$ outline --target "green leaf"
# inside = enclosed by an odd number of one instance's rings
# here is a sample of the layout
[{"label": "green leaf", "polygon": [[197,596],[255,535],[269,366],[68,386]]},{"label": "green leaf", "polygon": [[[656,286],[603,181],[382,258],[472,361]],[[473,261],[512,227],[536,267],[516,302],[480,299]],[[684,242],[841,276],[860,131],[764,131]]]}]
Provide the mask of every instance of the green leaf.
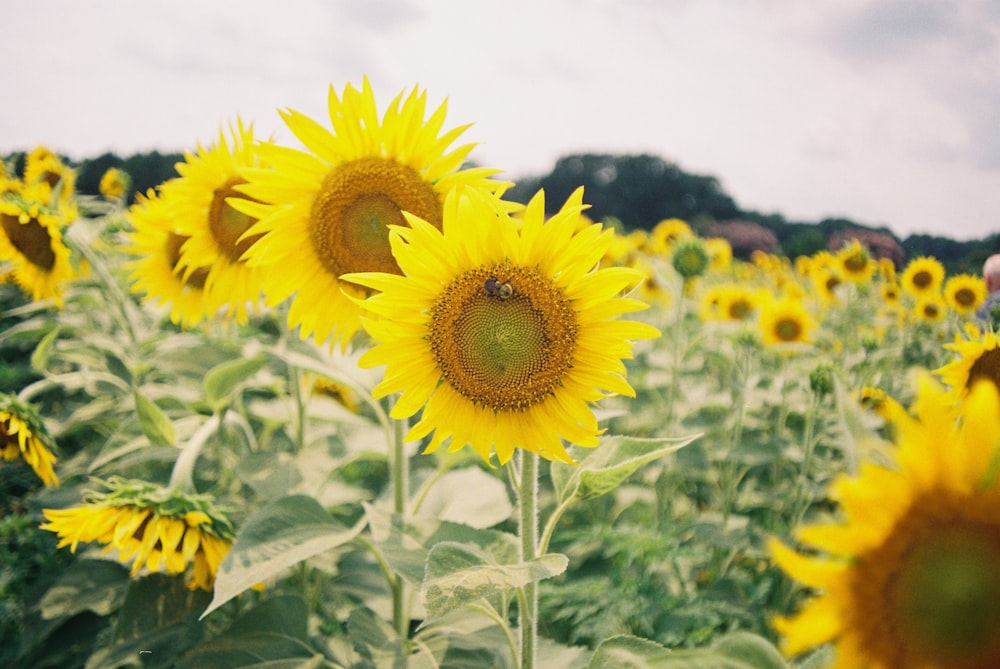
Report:
[{"label": "green leaf", "polygon": [[466,467],[447,472],[431,488],[420,509],[420,514],[479,528],[487,528],[506,520],[512,515],[513,508],[508,495],[506,485],[496,477],[477,467]]},{"label": "green leaf", "polygon": [[471,602],[561,574],[568,567],[568,558],[560,554],[547,554],[522,563],[498,564],[485,552],[474,545],[451,542],[442,542],[432,547],[428,555],[425,579],[420,591],[423,603],[430,616],[439,616]]},{"label": "green leaf", "polygon": [[230,360],[215,366],[204,376],[203,389],[206,401],[214,411],[218,411],[231,402],[230,396],[239,385],[266,365],[268,361],[263,355],[250,358]]},{"label": "green leaf", "polygon": [[365,503],[365,513],[375,543],[393,571],[413,585],[419,586],[423,582],[430,548],[441,542],[450,541],[477,546],[498,563],[512,562],[517,557],[517,538],[509,533],[477,528],[432,518],[407,518],[403,520],[399,516]]},{"label": "green leaf", "polygon": [[293,495],[278,500],[252,514],[240,529],[232,548],[220,566],[216,578],[212,602],[202,615],[203,618],[226,602],[257,584],[277,576],[292,565],[347,543],[360,533],[364,526],[363,522],[351,527],[346,527],[334,519],[314,498],[303,495]]},{"label": "green leaf", "polygon": [[68,566],[44,595],[38,605],[43,618],[49,619],[71,616],[89,609],[99,615],[110,615],[121,603],[129,583],[128,572],[122,565],[106,560],[96,560],[82,559]]},{"label": "green leaf", "polygon": [[701,434],[675,438],[639,438],[623,436],[614,436],[603,439],[598,447],[593,449],[573,448],[570,456],[583,456],[577,466],[560,463],[553,463],[550,470],[555,489],[562,503],[573,497],[582,500],[596,498],[613,490],[641,467],[692,442]]},{"label": "green leaf", "polygon": [[31,355],[30,361],[32,368],[39,372],[44,374],[49,360],[51,350],[60,332],[58,325],[45,335],[35,348]]},{"label": "green leaf", "polygon": [[308,641],[308,609],[306,603],[299,597],[285,595],[269,598],[236,620],[229,629],[218,636],[194,648],[176,665],[176,669],[228,669],[232,667],[255,667],[259,669],[285,667],[289,669],[321,666],[316,663],[317,653]]},{"label": "green leaf", "polygon": [[173,425],[168,417],[157,405],[140,394],[137,388],[133,392],[136,411],[142,431],[152,444],[159,446],[170,446],[174,444],[176,439],[176,432]]},{"label": "green leaf", "polygon": [[347,624],[348,633],[354,648],[363,658],[374,661],[377,666],[395,666],[398,662],[403,661],[407,654],[405,641],[400,639],[397,633],[390,625],[368,608],[364,607],[359,607],[352,610],[348,617]]},{"label": "green leaf", "polygon": [[608,639],[600,644],[591,659],[588,669],[787,669],[788,665],[774,647],[763,638],[749,633],[741,632],[723,637],[710,648],[677,650],[670,649],[648,640],[632,636],[619,636]]}]

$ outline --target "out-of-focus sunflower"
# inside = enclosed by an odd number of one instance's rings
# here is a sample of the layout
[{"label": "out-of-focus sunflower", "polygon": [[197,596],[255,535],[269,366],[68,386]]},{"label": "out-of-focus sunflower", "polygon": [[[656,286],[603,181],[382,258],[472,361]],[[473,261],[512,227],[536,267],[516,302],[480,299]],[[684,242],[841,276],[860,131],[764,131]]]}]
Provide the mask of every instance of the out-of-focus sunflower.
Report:
[{"label": "out-of-focus sunflower", "polygon": [[816,326],[815,320],[800,300],[785,297],[767,299],[761,304],[758,326],[763,344],[784,346],[810,343]]},{"label": "out-of-focus sunflower", "polygon": [[670,218],[659,221],[650,231],[648,240],[651,252],[655,254],[664,254],[669,252],[673,244],[678,240],[694,236],[693,231],[688,223],[678,218]]},{"label": "out-of-focus sunflower", "polygon": [[461,167],[474,144],[451,147],[468,126],[462,126],[442,133],[447,104],[442,104],[425,119],[426,93],[416,88],[407,96],[397,95],[381,118],[377,114],[375,96],[366,78],[360,91],[348,84],[340,98],[331,85],[329,93],[330,130],[292,109],[280,114],[292,132],[304,143],[307,152],[274,145],[259,146],[261,156],[271,169],[249,168],[241,171],[249,182],[235,189],[251,199],[229,200],[230,205],[257,220],[244,237],[256,239],[245,255],[251,265],[265,268],[264,290],[269,306],[292,298],[288,315],[289,328],[299,327],[301,336],[346,345],[360,326],[360,309],[352,298],[364,298],[369,292],[339,278],[348,272],[400,272],[388,244],[389,225],[406,225],[403,210],[441,227],[443,197],[456,185],[500,193],[509,185],[491,180],[497,169]]},{"label": "out-of-focus sunflower", "polygon": [[889,306],[895,306],[900,304],[902,296],[902,292],[897,282],[892,281],[888,281],[880,285],[880,292],[883,302]]},{"label": "out-of-focus sunflower", "polygon": [[747,321],[755,315],[761,300],[759,291],[748,286],[734,283],[723,283],[714,286],[708,290],[703,298],[706,307],[710,309],[706,314],[714,316],[714,320],[733,321]]},{"label": "out-of-focus sunflower", "polygon": [[998,346],[998,334],[987,330],[968,340],[957,338],[955,342],[942,344],[944,348],[956,352],[959,357],[934,370],[949,387],[951,392],[950,397],[953,403],[962,400],[978,381],[990,381],[1000,392],[1000,346]]},{"label": "out-of-focus sunflower", "polygon": [[982,278],[967,274],[961,274],[949,278],[945,283],[942,291],[944,299],[948,306],[957,313],[963,316],[973,315],[987,297],[987,291],[985,282]]},{"label": "out-of-focus sunflower", "polygon": [[98,188],[100,194],[105,198],[111,200],[117,200],[125,198],[131,185],[131,176],[125,171],[115,167],[110,167],[105,171],[100,180]]},{"label": "out-of-focus sunflower", "polygon": [[169,305],[171,321],[186,327],[194,327],[208,316],[208,306],[204,294],[204,289],[208,268],[181,265],[182,246],[188,239],[176,231],[174,224],[175,217],[168,202],[151,189],[145,196],[140,195],[128,213],[133,226],[128,251],[137,258],[128,264],[133,292],[142,293],[144,301]]},{"label": "out-of-focus sunflower", "polygon": [[916,298],[939,293],[945,274],[944,266],[936,258],[925,256],[913,259],[909,262],[900,277],[900,284],[905,292]]},{"label": "out-of-focus sunflower", "polygon": [[32,186],[25,186],[19,194],[0,199],[0,262],[7,261],[11,263],[14,282],[35,301],[52,299],[56,306],[61,307],[64,284],[78,275],[71,263],[71,252],[63,241],[63,229],[76,215],[75,207],[49,207],[51,191],[47,183],[39,183]]},{"label": "out-of-focus sunflower", "polygon": [[720,272],[728,270],[732,262],[733,255],[732,251],[732,247],[728,240],[721,238],[709,238],[704,240],[705,245],[710,257],[710,268],[714,271]]},{"label": "out-of-focus sunflower", "polygon": [[61,205],[69,205],[75,195],[76,177],[76,171],[65,163],[59,156],[44,147],[37,147],[26,156],[23,180],[27,187],[45,183],[52,191],[58,191],[58,198]]},{"label": "out-of-focus sunflower", "polygon": [[379,344],[360,357],[361,366],[386,366],[384,378],[374,390],[376,398],[400,392],[392,417],[407,418],[423,408],[420,418],[405,439],[418,440],[433,433],[425,452],[432,452],[450,438],[450,452],[471,445],[487,462],[494,451],[500,463],[506,463],[518,447],[551,460],[570,461],[561,439],[586,447],[597,446],[600,431],[590,405],[610,393],[633,396],[622,360],[632,356],[632,340],[654,338],[660,333],[648,324],[614,319],[618,315],[646,308],[645,303],[619,295],[642,279],[639,271],[623,267],[594,269],[614,234],[597,224],[576,232],[582,206],[582,189],[576,191],[558,212],[546,221],[543,194],[533,197],[518,223],[505,214],[496,198],[481,191],[460,188],[446,196],[442,231],[408,213],[409,226],[392,228],[391,246],[404,276],[387,273],[352,274],[347,279],[378,291],[363,304],[377,319],[365,320],[365,328]]},{"label": "out-of-focus sunflower", "polygon": [[874,274],[877,268],[876,263],[868,249],[855,238],[843,247],[836,255],[842,275],[845,279],[856,284],[867,283]]},{"label": "out-of-focus sunflower", "polygon": [[857,476],[843,476],[833,483],[832,495],[842,509],[843,520],[800,528],[797,534],[810,553],[800,553],[773,539],[770,545],[775,560],[789,575],[817,593],[794,616],[776,618],[774,626],[784,638],[784,651],[791,656],[826,643],[835,644],[835,669],[897,669],[905,667],[989,668],[1000,666],[1000,489],[995,465],[1000,445],[1000,415],[995,385],[979,383],[957,412],[943,401],[943,390],[926,382],[919,388],[913,415],[894,411],[892,418],[897,447],[892,465],[864,464]]},{"label": "out-of-focus sunflower", "polygon": [[231,206],[233,201],[247,198],[235,188],[246,181],[238,172],[242,168],[263,167],[258,159],[252,128],[239,121],[229,127],[229,139],[224,131],[220,131],[217,143],[208,149],[199,145],[195,153],[186,153],[184,162],[176,164],[180,176],[163,185],[160,195],[171,203],[174,233],[186,238],[181,250],[180,266],[206,268],[203,281],[203,296],[207,313],[213,314],[222,309],[228,317],[244,323],[260,301],[262,273],[258,266],[251,266],[243,258],[259,237],[245,234],[257,220]]},{"label": "out-of-focus sunflower", "polygon": [[815,294],[819,297],[821,303],[825,305],[835,304],[839,301],[838,290],[843,283],[843,276],[841,268],[835,265],[821,265],[814,268],[810,275],[814,289]]},{"label": "out-of-focus sunflower", "polygon": [[19,459],[27,463],[47,487],[57,487],[60,481],[54,471],[54,464],[58,461],[53,453],[54,444],[36,411],[31,405],[21,401],[14,394],[0,395],[0,456],[7,461]]},{"label": "out-of-focus sunflower", "polygon": [[187,493],[175,488],[166,489],[144,481],[114,479],[106,483],[107,491],[91,493],[80,506],[63,509],[42,509],[47,522],[40,526],[59,535],[58,549],[67,546],[75,553],[80,543],[96,542],[104,546],[103,552],[117,551],[116,559],[126,566],[131,564],[131,575],[135,576],[142,570],[184,576],[189,588],[211,591],[219,565],[232,546],[236,534],[226,511],[218,506],[211,496]]},{"label": "out-of-focus sunflower", "polygon": [[704,274],[709,268],[710,258],[707,247],[702,239],[694,235],[676,240],[671,249],[671,264],[675,271],[687,282]]},{"label": "out-of-focus sunflower", "polygon": [[947,307],[944,301],[939,295],[933,294],[929,294],[919,298],[914,306],[913,311],[914,315],[919,319],[926,322],[935,323],[943,321],[947,312]]}]

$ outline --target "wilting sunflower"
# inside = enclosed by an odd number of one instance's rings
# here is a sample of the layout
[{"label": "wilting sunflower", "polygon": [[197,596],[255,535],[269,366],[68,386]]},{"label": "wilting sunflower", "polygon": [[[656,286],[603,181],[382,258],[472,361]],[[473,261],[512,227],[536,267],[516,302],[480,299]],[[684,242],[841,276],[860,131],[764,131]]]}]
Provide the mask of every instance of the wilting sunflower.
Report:
[{"label": "wilting sunflower", "polygon": [[244,237],[255,240],[245,255],[251,265],[265,267],[264,290],[268,305],[275,305],[292,296],[288,317],[289,328],[300,327],[300,336],[346,345],[360,326],[360,309],[351,298],[365,297],[368,292],[339,278],[346,273],[375,271],[399,273],[388,242],[389,225],[405,225],[404,210],[440,228],[444,195],[454,186],[462,185],[499,193],[508,185],[488,179],[498,170],[483,168],[460,169],[473,144],[451,147],[467,126],[441,133],[447,106],[443,103],[425,120],[426,93],[416,88],[404,99],[401,92],[379,119],[373,92],[366,78],[360,91],[348,84],[340,98],[331,85],[329,93],[329,113],[332,132],[295,110],[280,112],[285,123],[307,148],[307,152],[274,145],[260,146],[261,155],[272,169],[254,168],[241,171],[250,182],[235,188],[250,200],[229,200],[233,207],[258,220]]},{"label": "wilting sunflower", "polygon": [[507,462],[518,447],[551,460],[571,461],[560,439],[588,447],[597,446],[600,431],[590,405],[610,393],[633,396],[622,360],[632,356],[632,340],[657,337],[660,332],[647,324],[613,319],[618,315],[646,308],[645,303],[619,295],[643,278],[635,269],[620,267],[595,269],[614,233],[596,224],[574,233],[582,208],[582,189],[576,191],[556,215],[546,222],[543,193],[532,198],[519,222],[512,221],[495,197],[478,190],[459,189],[446,196],[442,230],[408,213],[409,227],[394,227],[389,240],[404,277],[386,273],[349,274],[349,280],[381,292],[364,301],[364,306],[380,319],[364,320],[367,331],[380,343],[360,357],[361,366],[386,366],[384,379],[374,388],[375,397],[401,393],[391,415],[405,419],[423,408],[420,419],[405,438],[416,441],[434,432],[425,452],[434,451],[450,437],[450,452],[469,444],[488,462],[494,449],[501,464]]},{"label": "wilting sunflower", "polygon": [[74,554],[80,543],[95,542],[104,545],[103,552],[117,551],[117,558],[122,564],[131,565],[131,575],[135,577],[142,569],[174,575],[184,574],[189,588],[211,591],[219,565],[230,549],[236,534],[225,510],[218,507],[211,496],[186,493],[176,489],[166,489],[147,482],[114,479],[106,483],[107,491],[91,493],[80,506],[64,509],[42,509],[47,521],[41,528],[55,532],[60,538],[57,548],[68,546]]},{"label": "wilting sunflower", "polygon": [[20,459],[27,463],[47,487],[55,487],[59,485],[59,480],[52,467],[57,460],[53,453],[54,445],[35,409],[30,405],[21,401],[14,395],[0,395],[0,453],[5,461]]},{"label": "wilting sunflower", "polygon": [[955,342],[943,344],[944,348],[957,352],[958,358],[934,370],[951,389],[951,398],[953,402],[960,401],[978,381],[989,381],[1000,391],[1000,346],[998,346],[998,334],[987,330],[968,340],[957,338]]},{"label": "wilting sunflower", "polygon": [[229,128],[231,140],[221,130],[217,142],[211,149],[199,146],[196,153],[186,153],[184,162],[176,164],[180,177],[163,184],[160,197],[168,199],[172,207],[174,232],[186,239],[181,249],[180,266],[206,268],[203,279],[203,297],[208,314],[223,308],[227,317],[235,317],[238,322],[246,322],[250,311],[256,307],[261,295],[261,269],[251,266],[241,258],[258,237],[243,235],[257,220],[232,207],[230,198],[245,199],[235,188],[246,181],[239,173],[240,168],[260,166],[254,143],[253,130],[239,121]]},{"label": "wilting sunflower", "polygon": [[806,344],[812,341],[812,333],[816,326],[815,320],[800,300],[784,297],[780,297],[764,301],[760,308],[760,313],[758,325],[763,344],[784,345]]},{"label": "wilting sunflower", "polygon": [[944,266],[936,258],[923,256],[914,259],[908,263],[900,277],[900,283],[904,291],[915,297],[937,294],[940,290],[945,274]]},{"label": "wilting sunflower", "polygon": [[874,274],[877,268],[876,262],[872,257],[868,249],[861,244],[859,240],[855,239],[843,247],[836,255],[842,275],[846,280],[859,284],[869,281]]},{"label": "wilting sunflower", "polygon": [[834,643],[837,669],[896,669],[912,667],[971,669],[1000,668],[1000,509],[1000,482],[996,468],[1000,445],[1000,417],[996,387],[979,383],[957,412],[943,402],[943,391],[925,381],[919,389],[913,417],[905,412],[894,412],[895,461],[891,467],[865,463],[857,476],[838,478],[831,490],[844,516],[840,522],[803,527],[796,534],[811,554],[801,554],[775,540],[770,544],[775,561],[792,577],[818,592],[795,616],[775,620],[775,627],[785,638],[784,650],[791,656],[821,644]]},{"label": "wilting sunflower", "polygon": [[143,293],[145,301],[169,304],[171,321],[186,327],[193,327],[204,320],[208,314],[204,291],[208,269],[204,267],[187,267],[181,264],[181,248],[188,239],[175,230],[173,213],[169,202],[151,190],[145,196],[139,195],[136,202],[130,209],[129,217],[133,225],[128,251],[138,258],[129,264],[133,292]]},{"label": "wilting sunflower", "polygon": [[945,301],[952,310],[963,316],[973,315],[987,297],[987,291],[984,279],[968,274],[961,274],[950,278],[944,283],[943,294]]},{"label": "wilting sunflower", "polygon": [[111,200],[123,199],[131,185],[131,176],[126,172],[118,168],[112,167],[107,169],[100,179],[98,189],[100,194],[105,198]]},{"label": "wilting sunflower", "polygon": [[40,183],[32,186],[25,186],[18,195],[10,195],[0,200],[0,262],[7,261],[11,263],[15,283],[34,300],[52,299],[57,306],[61,307],[64,284],[77,275],[70,261],[71,252],[63,241],[63,227],[75,217],[75,209],[71,207],[49,207],[51,190],[47,184]]}]

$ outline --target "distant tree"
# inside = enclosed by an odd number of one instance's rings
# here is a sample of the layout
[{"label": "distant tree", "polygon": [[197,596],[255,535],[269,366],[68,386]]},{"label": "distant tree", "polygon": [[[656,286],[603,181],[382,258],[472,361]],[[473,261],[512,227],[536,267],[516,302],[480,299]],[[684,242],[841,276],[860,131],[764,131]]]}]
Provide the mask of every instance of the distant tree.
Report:
[{"label": "distant tree", "polygon": [[135,154],[125,159],[121,166],[132,177],[134,191],[143,194],[150,188],[158,186],[168,180],[178,176],[175,165],[184,160],[183,153],[174,153],[162,154],[157,151],[147,153]]},{"label": "distant tree", "polygon": [[826,238],[820,230],[814,226],[809,226],[795,232],[787,236],[781,243],[781,252],[787,257],[791,259],[801,256],[810,256],[826,248]]},{"label": "distant tree", "polygon": [[739,215],[739,210],[732,198],[724,192],[715,177],[687,173],[673,164],[651,155],[576,154],[559,159],[551,173],[536,180],[524,180],[508,193],[508,198],[525,203],[539,187],[545,190],[547,208],[553,213],[577,187],[584,186],[584,201],[592,206],[587,215],[596,220],[611,216],[618,218],[631,228],[650,229],[663,219],[678,218],[689,221],[699,216],[710,216],[714,221]]}]

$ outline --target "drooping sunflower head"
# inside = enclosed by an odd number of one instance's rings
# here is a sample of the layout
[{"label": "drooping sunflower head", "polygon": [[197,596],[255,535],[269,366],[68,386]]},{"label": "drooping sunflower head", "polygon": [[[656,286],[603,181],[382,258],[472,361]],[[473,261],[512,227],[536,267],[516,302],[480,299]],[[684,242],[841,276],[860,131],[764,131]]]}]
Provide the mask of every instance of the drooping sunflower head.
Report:
[{"label": "drooping sunflower head", "polygon": [[80,543],[96,542],[104,546],[103,552],[116,551],[116,557],[123,565],[131,565],[131,575],[136,576],[142,570],[184,576],[189,588],[211,591],[219,565],[232,546],[235,532],[227,510],[219,506],[211,496],[186,493],[176,488],[168,489],[144,481],[113,479],[105,483],[106,490],[90,493],[81,505],[64,509],[42,509],[47,522],[40,526],[59,535],[58,548],[68,547],[75,553]]},{"label": "drooping sunflower head", "polygon": [[60,483],[53,466],[57,460],[53,452],[55,446],[35,408],[20,400],[14,394],[0,395],[0,456],[7,461],[19,459],[27,463],[47,487],[57,487]]},{"label": "drooping sunflower head", "polygon": [[944,268],[940,261],[932,257],[923,256],[914,259],[908,263],[900,278],[900,283],[904,291],[915,297],[937,294],[940,290],[945,274]]},{"label": "drooping sunflower head", "polygon": [[344,274],[362,272],[400,273],[389,244],[389,227],[408,225],[403,211],[441,228],[443,196],[457,185],[499,194],[510,184],[491,180],[497,169],[461,167],[474,145],[451,146],[468,126],[442,132],[446,110],[444,102],[427,117],[427,95],[417,87],[406,97],[399,93],[380,118],[371,86],[366,78],[360,91],[349,84],[340,97],[331,86],[329,94],[329,129],[292,109],[281,113],[286,125],[305,146],[305,151],[277,146],[257,147],[270,168],[251,168],[240,171],[249,182],[235,188],[249,199],[230,202],[236,209],[258,220],[243,237],[256,239],[245,255],[251,265],[264,268],[264,288],[268,304],[277,304],[292,296],[288,326],[299,327],[301,336],[347,344],[360,325],[360,308],[349,298],[366,296],[367,290],[341,279]]},{"label": "drooping sunflower head", "polygon": [[964,399],[974,385],[981,381],[989,382],[1000,391],[1000,347],[997,333],[988,330],[984,332],[975,332],[968,340],[957,338],[955,342],[944,344],[944,348],[954,351],[958,354],[957,358],[934,371],[950,388],[950,398],[953,404]]},{"label": "drooping sunflower head", "polygon": [[0,262],[7,261],[11,263],[13,271],[13,280],[34,300],[52,299],[56,306],[61,307],[63,292],[66,283],[77,275],[71,263],[71,252],[63,240],[63,229],[75,214],[75,209],[49,205],[51,190],[47,184],[41,183],[33,186],[25,186],[20,193],[0,199]]},{"label": "drooping sunflower head", "polygon": [[262,275],[259,267],[249,265],[243,258],[260,236],[246,233],[258,220],[234,207],[233,202],[246,201],[254,203],[237,189],[246,182],[239,172],[245,168],[265,168],[259,157],[259,145],[255,143],[252,126],[246,126],[240,119],[230,126],[228,134],[222,129],[215,145],[208,147],[199,146],[195,153],[186,153],[185,160],[177,165],[180,176],[162,185],[161,196],[170,201],[173,213],[173,231],[185,239],[181,249],[180,266],[204,268],[203,295],[208,313],[224,312],[225,316],[243,324],[260,301]]},{"label": "drooping sunflower head", "polygon": [[892,415],[896,438],[895,463],[889,466],[865,464],[857,476],[838,478],[831,490],[842,511],[843,521],[800,528],[797,536],[812,554],[803,555],[775,540],[771,545],[774,560],[790,575],[818,593],[795,616],[775,620],[775,626],[785,639],[785,650],[790,656],[827,642],[835,643],[838,667],[933,667],[982,668],[1000,666],[1000,526],[1000,484],[995,465],[1000,447],[1000,418],[997,389],[989,383],[978,384],[958,409],[946,405],[943,390],[927,382],[920,385],[913,415],[900,411]]},{"label": "drooping sunflower head", "polygon": [[768,345],[774,345],[787,348],[810,343],[816,326],[815,320],[800,300],[787,297],[780,297],[767,300],[761,305],[758,327],[762,342]]},{"label": "drooping sunflower head", "polygon": [[842,274],[846,279],[856,284],[865,283],[873,276],[877,268],[876,264],[869,251],[859,240],[854,239],[836,254]]},{"label": "drooping sunflower head", "polygon": [[205,284],[208,273],[208,267],[184,265],[182,261],[182,249],[188,238],[176,230],[174,224],[175,217],[169,200],[161,196],[151,189],[145,196],[139,196],[129,212],[132,227],[128,252],[137,258],[129,264],[133,292],[144,294],[144,301],[169,305],[171,321],[186,327],[193,327],[205,320],[209,313],[205,292]]},{"label": "drooping sunflower head", "polygon": [[379,292],[362,303],[377,318],[365,319],[365,328],[380,343],[361,357],[362,366],[386,365],[384,378],[375,389],[376,397],[401,392],[391,415],[402,418],[423,410],[406,439],[421,439],[433,433],[425,451],[431,452],[449,439],[452,452],[470,444],[487,462],[495,451],[500,464],[507,462],[517,447],[553,460],[570,461],[561,440],[591,447],[597,445],[599,430],[590,404],[609,394],[635,395],[626,380],[623,360],[632,356],[632,340],[658,337],[658,330],[646,324],[613,319],[617,315],[645,308],[646,304],[620,295],[643,278],[637,270],[624,267],[595,269],[612,236],[597,223],[578,231],[577,224],[582,208],[582,191],[578,189],[556,215],[545,221],[543,193],[533,198],[519,221],[513,221],[497,198],[478,189],[458,189],[446,196],[442,230],[409,214],[409,226],[393,227],[390,243],[403,274],[369,273],[348,275],[347,279]]},{"label": "drooping sunflower head", "polygon": [[965,316],[973,314],[985,300],[987,296],[986,284],[982,278],[967,274],[961,274],[949,278],[944,284],[943,293],[944,298],[949,307],[960,315]]}]

